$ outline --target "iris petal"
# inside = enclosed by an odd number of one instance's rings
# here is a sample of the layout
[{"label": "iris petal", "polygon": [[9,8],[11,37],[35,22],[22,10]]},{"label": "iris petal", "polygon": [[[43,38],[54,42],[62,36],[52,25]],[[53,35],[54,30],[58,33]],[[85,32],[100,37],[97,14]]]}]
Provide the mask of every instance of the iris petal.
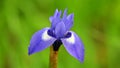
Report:
[{"label": "iris petal", "polygon": [[54,14],[54,17],[57,17],[59,11],[58,10],[57,8]]},{"label": "iris petal", "polygon": [[74,14],[71,14],[67,16],[67,19],[73,21]]},{"label": "iris petal", "polygon": [[66,28],[67,31],[68,29],[68,32],[73,25],[74,14],[71,14],[67,16],[67,9],[64,10],[63,17],[61,19],[61,11],[57,11],[59,10],[57,8],[55,12],[53,17],[52,15],[49,19],[51,23],[51,29],[53,29],[54,30],[56,26],[59,22],[63,21]]},{"label": "iris petal", "polygon": [[81,62],[85,61],[84,60],[84,47],[82,42],[79,38],[75,33],[71,31],[71,37],[63,39],[61,39],[63,44],[64,44],[65,47],[69,54],[76,58],[77,59]]},{"label": "iris petal", "polygon": [[63,14],[63,18],[64,20],[67,16],[67,9],[65,9]]},{"label": "iris petal", "polygon": [[31,40],[30,43],[29,50],[28,54],[30,55],[37,52],[41,51],[53,44],[56,39],[48,35],[47,30],[48,32],[49,28],[45,28],[37,32],[33,35]]},{"label": "iris petal", "polygon": [[68,15],[66,19],[64,21],[65,25],[67,30],[71,30],[70,29],[73,25],[74,14],[69,14],[71,15]]},{"label": "iris petal", "polygon": [[57,24],[55,30],[55,34],[57,38],[63,37],[66,32],[66,28],[65,27],[64,22],[61,22]]},{"label": "iris petal", "polygon": [[54,29],[57,23],[58,23],[62,20],[61,19],[60,17],[62,12],[60,10],[59,12],[57,8],[55,12],[53,17],[52,15],[49,19],[51,23],[51,29]]}]

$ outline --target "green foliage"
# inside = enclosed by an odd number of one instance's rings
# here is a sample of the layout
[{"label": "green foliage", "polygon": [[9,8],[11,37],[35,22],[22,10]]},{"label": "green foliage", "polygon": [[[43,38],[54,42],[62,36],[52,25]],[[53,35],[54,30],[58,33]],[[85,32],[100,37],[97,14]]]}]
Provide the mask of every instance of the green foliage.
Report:
[{"label": "green foliage", "polygon": [[119,45],[120,37],[120,0],[71,0],[73,1],[67,0],[0,0],[0,68],[48,68],[49,66],[49,48],[48,48],[39,53],[28,56],[28,48],[31,36],[37,31],[45,27],[49,27],[50,25],[49,18],[54,12],[57,7],[59,10],[63,10],[67,7],[69,13],[73,12],[75,14],[74,19],[74,25],[72,29],[74,31],[79,35],[83,42],[85,46],[85,59],[84,63],[81,63],[77,60],[68,54],[64,47],[62,46],[60,47],[58,63],[58,68],[119,68],[120,66],[120,43]]}]

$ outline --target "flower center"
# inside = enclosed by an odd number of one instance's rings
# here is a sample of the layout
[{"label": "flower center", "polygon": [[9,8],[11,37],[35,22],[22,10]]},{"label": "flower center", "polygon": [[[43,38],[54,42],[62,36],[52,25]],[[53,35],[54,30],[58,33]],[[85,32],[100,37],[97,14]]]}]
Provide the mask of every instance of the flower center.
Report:
[{"label": "flower center", "polygon": [[[54,30],[49,29],[47,33],[48,33],[48,35],[53,37],[56,38],[56,36],[54,32],[52,31]],[[56,39],[67,38],[71,37],[71,32],[67,32],[63,37],[62,37]]]}]

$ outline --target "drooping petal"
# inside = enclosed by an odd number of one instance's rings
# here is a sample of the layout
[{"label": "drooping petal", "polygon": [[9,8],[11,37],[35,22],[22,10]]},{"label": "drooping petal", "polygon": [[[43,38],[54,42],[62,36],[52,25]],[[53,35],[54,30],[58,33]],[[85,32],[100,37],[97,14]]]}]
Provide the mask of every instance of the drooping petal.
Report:
[{"label": "drooping petal", "polygon": [[68,15],[65,19],[63,19],[66,29],[67,30],[69,31],[72,26],[73,26],[74,14],[72,14]]},{"label": "drooping petal", "polygon": [[84,47],[82,42],[79,38],[75,33],[71,31],[70,34],[71,32],[71,36],[69,38],[61,39],[63,44],[70,55],[71,55],[77,59],[81,62],[85,61],[84,60]]},{"label": "drooping petal", "polygon": [[59,38],[63,36],[64,36],[64,35],[66,31],[66,30],[65,26],[63,22],[61,22],[57,24],[55,30],[55,34],[57,38]]},{"label": "drooping petal", "polygon": [[49,28],[45,28],[35,33],[32,37],[31,42],[30,40],[30,45],[28,49],[28,54],[30,55],[37,52],[41,51],[53,44],[56,39],[48,35],[47,30],[48,32]]}]

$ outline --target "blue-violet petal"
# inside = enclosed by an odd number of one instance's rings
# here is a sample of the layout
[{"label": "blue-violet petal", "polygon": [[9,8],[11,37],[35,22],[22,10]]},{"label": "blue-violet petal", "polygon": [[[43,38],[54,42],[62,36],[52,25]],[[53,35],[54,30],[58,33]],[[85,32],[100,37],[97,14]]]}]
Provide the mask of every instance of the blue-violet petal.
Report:
[{"label": "blue-violet petal", "polygon": [[57,38],[60,38],[64,36],[66,32],[66,28],[63,22],[61,22],[57,24],[55,30],[55,34]]},{"label": "blue-violet petal", "polygon": [[53,44],[56,39],[48,35],[47,30],[48,32],[49,28],[45,28],[41,30],[40,30],[33,35],[31,40],[30,43],[28,54],[30,55],[37,52],[41,51]]},{"label": "blue-violet petal", "polygon": [[71,14],[67,16],[65,20],[64,18],[64,23],[66,27],[66,30],[68,30],[68,32],[73,25],[74,18],[74,14]]},{"label": "blue-violet petal", "polygon": [[82,42],[79,38],[74,32],[70,31],[71,33],[71,37],[62,39],[62,42],[69,54],[76,58],[77,59],[81,62],[85,61],[84,60],[84,47]]}]

